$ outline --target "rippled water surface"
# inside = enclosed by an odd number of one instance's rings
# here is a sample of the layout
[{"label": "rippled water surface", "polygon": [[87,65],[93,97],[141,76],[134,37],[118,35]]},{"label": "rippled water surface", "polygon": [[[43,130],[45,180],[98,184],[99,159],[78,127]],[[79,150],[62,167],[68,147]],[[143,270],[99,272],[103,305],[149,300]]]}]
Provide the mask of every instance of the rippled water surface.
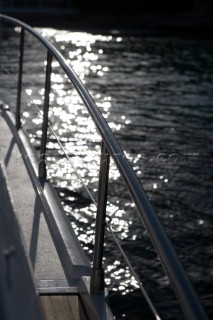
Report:
[{"label": "rippled water surface", "polygon": [[[61,31],[52,29],[39,29],[62,53],[67,61],[85,84],[120,143],[138,176],[182,263],[210,319],[213,318],[212,298],[213,294],[213,243],[212,234],[213,212],[213,165],[212,161],[213,123],[213,43],[208,41],[173,38],[149,38],[118,35],[120,34],[106,35]],[[52,88],[50,99],[50,117],[52,125],[70,159],[65,158],[55,136],[51,131],[48,146],[48,174],[56,187],[64,207],[77,234],[90,260],[92,260],[96,206],[86,192],[85,185],[95,202],[97,197],[100,145],[100,137],[81,100],[73,87],[67,80],[57,62],[53,61]],[[122,180],[113,163],[111,161],[108,206],[107,213],[114,231],[163,319],[182,319],[181,313],[177,306],[173,293],[161,267],[146,231],[142,225]],[[143,299],[136,283],[131,276],[109,233],[107,231],[104,257],[107,287],[109,291],[109,301],[115,315],[119,318],[142,319],[143,314],[150,314],[149,309]],[[24,123],[36,148],[39,149],[39,139],[41,135],[41,121],[40,110],[43,102],[45,66],[46,53],[38,43],[27,35],[24,62],[24,74],[23,83],[25,92],[22,96],[22,114]],[[19,29],[8,32],[2,32],[1,51],[0,95],[13,109],[15,105],[19,34]],[[8,50],[8,44],[12,40]]]}]

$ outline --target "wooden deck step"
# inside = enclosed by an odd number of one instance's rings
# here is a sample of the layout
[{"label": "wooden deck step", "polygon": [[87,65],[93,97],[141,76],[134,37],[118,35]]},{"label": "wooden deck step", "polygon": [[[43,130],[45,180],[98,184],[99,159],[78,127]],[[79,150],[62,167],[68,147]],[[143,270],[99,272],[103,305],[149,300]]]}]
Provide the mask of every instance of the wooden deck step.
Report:
[{"label": "wooden deck step", "polygon": [[88,319],[84,311],[80,300],[78,295],[41,295],[40,297],[41,309],[44,315],[44,320],[86,320]]}]

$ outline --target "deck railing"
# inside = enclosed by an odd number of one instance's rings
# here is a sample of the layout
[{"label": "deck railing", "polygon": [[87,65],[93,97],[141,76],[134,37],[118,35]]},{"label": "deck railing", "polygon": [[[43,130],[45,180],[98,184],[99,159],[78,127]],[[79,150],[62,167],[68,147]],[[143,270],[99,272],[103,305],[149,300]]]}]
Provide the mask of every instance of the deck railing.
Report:
[{"label": "deck railing", "polygon": [[28,25],[11,17],[0,14],[0,20],[21,27],[20,40],[20,48],[17,98],[16,121],[17,129],[21,126],[20,116],[22,81],[23,60],[24,48],[24,35],[27,31],[40,41],[47,50],[46,77],[45,86],[41,148],[41,152],[38,175],[39,179],[46,179],[46,162],[45,160],[47,137],[49,101],[49,97],[51,86],[51,66],[53,57],[57,60],[63,70],[78,92],[97,128],[102,138],[102,145],[100,166],[98,196],[96,224],[94,253],[93,264],[93,270],[91,278],[91,293],[96,294],[103,292],[104,288],[104,280],[102,262],[104,239],[104,235],[107,199],[107,192],[109,172],[109,165],[110,157],[113,158],[118,170],[123,178],[127,188],[136,207],[140,218],[144,224],[148,232],[156,251],[167,274],[184,314],[186,319],[197,320],[207,319],[206,315],[191,284],[188,279],[178,258],[156,214],[153,209],[143,188],[119,144],[91,96],[79,78],[65,60],[61,54],[48,40],[43,37],[35,30]]}]

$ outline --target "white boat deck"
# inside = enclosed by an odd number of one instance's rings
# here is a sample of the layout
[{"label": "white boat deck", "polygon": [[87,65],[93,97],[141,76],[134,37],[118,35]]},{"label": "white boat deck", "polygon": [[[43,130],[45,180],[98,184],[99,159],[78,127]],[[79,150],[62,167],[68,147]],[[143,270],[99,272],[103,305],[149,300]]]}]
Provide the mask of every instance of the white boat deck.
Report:
[{"label": "white boat deck", "polygon": [[41,203],[37,196],[23,161],[23,158],[11,131],[4,119],[0,118],[0,126],[1,130],[0,141],[0,150],[1,156],[6,168],[9,184],[12,194],[18,222],[22,233],[27,254],[30,258],[35,277],[36,282],[43,280],[66,280],[66,278],[48,228],[42,209]]}]

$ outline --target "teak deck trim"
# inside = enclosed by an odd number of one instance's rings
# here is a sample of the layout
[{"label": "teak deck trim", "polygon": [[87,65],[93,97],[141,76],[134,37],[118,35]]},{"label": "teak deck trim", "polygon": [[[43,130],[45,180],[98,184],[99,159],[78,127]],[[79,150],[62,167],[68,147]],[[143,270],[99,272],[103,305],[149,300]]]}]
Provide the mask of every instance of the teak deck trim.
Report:
[{"label": "teak deck trim", "polygon": [[80,300],[78,295],[41,295],[40,298],[41,309],[44,316],[44,320],[85,320],[89,319],[86,316],[84,311]]}]

